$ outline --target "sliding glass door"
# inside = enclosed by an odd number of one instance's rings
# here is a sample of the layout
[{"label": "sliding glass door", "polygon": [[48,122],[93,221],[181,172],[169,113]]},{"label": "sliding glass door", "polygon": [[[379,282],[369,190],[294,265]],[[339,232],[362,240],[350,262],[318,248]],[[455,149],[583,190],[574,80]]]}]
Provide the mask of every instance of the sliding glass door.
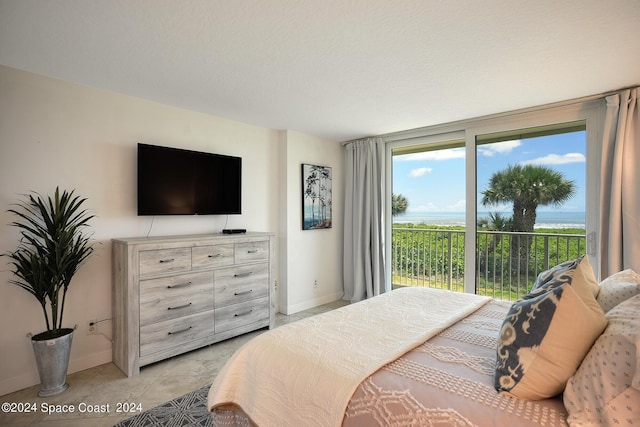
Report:
[{"label": "sliding glass door", "polygon": [[528,292],[538,274],[554,265],[584,255],[586,251],[586,134],[584,121],[476,137],[476,264],[475,293],[511,300],[519,299]]},{"label": "sliding glass door", "polygon": [[409,286],[421,286],[464,291],[464,234],[466,218],[465,157],[464,140],[453,140],[440,143],[400,148],[393,151],[392,238],[392,287]]},{"label": "sliding glass door", "polygon": [[387,218],[387,277],[393,288],[404,286],[428,286],[482,294],[512,300],[524,295],[540,272],[566,260],[589,253],[597,276],[596,248],[599,184],[598,120],[594,120],[596,108],[589,104],[547,110],[468,122],[437,130],[396,135],[387,144]]}]

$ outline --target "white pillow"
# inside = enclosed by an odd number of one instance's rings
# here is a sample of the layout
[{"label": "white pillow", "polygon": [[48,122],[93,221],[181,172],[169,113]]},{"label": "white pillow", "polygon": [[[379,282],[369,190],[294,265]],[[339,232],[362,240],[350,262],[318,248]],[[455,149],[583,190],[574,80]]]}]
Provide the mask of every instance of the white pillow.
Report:
[{"label": "white pillow", "polygon": [[640,425],[640,295],[636,295],[616,306],[606,314],[609,323],[602,335],[598,338],[574,375],[569,379],[563,395],[565,406],[569,414],[568,421],[571,426],[621,426]]},{"label": "white pillow", "polygon": [[596,300],[600,305],[605,313],[613,308],[620,303],[640,293],[640,275],[631,269],[628,269],[611,275],[600,283],[600,291],[597,296]]}]

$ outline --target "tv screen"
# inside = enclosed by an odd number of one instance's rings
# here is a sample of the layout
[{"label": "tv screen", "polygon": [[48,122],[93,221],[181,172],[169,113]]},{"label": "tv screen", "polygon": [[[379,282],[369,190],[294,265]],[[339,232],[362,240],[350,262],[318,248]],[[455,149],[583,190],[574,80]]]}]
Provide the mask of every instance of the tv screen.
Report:
[{"label": "tv screen", "polygon": [[242,159],[237,157],[138,143],[137,195],[138,207],[138,215],[200,215],[223,214],[241,214],[241,205]]}]

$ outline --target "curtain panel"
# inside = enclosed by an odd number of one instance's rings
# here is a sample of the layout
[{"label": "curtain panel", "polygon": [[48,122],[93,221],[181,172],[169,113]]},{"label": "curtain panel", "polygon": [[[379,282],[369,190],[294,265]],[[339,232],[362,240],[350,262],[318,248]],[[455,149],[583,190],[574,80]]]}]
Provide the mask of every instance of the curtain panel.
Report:
[{"label": "curtain panel", "polygon": [[382,138],[369,138],[352,142],[345,146],[345,164],[346,178],[344,220],[344,254],[343,263],[344,299],[355,302],[383,293],[388,290],[385,283],[384,266],[384,161],[385,146]]},{"label": "curtain panel", "polygon": [[625,90],[605,98],[606,108],[603,127],[601,177],[601,187],[602,193],[600,209],[600,273],[603,278],[622,270],[630,268],[640,272],[640,174],[637,170],[640,166],[640,113],[637,99],[640,88],[634,88]]}]

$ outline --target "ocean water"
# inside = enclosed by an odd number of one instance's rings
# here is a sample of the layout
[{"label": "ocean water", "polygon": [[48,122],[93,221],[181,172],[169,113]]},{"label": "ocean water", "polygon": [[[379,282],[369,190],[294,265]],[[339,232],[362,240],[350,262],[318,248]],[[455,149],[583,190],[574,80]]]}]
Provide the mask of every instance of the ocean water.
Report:
[{"label": "ocean water", "polygon": [[[427,224],[445,226],[456,225],[461,226],[465,226],[465,212],[408,212],[394,217],[392,222],[400,224],[407,223],[418,224]],[[585,228],[586,212],[554,211],[539,211],[537,214],[535,228]],[[480,218],[489,216],[489,212],[478,212],[477,217]],[[512,212],[499,212],[505,216],[510,217]]]}]

